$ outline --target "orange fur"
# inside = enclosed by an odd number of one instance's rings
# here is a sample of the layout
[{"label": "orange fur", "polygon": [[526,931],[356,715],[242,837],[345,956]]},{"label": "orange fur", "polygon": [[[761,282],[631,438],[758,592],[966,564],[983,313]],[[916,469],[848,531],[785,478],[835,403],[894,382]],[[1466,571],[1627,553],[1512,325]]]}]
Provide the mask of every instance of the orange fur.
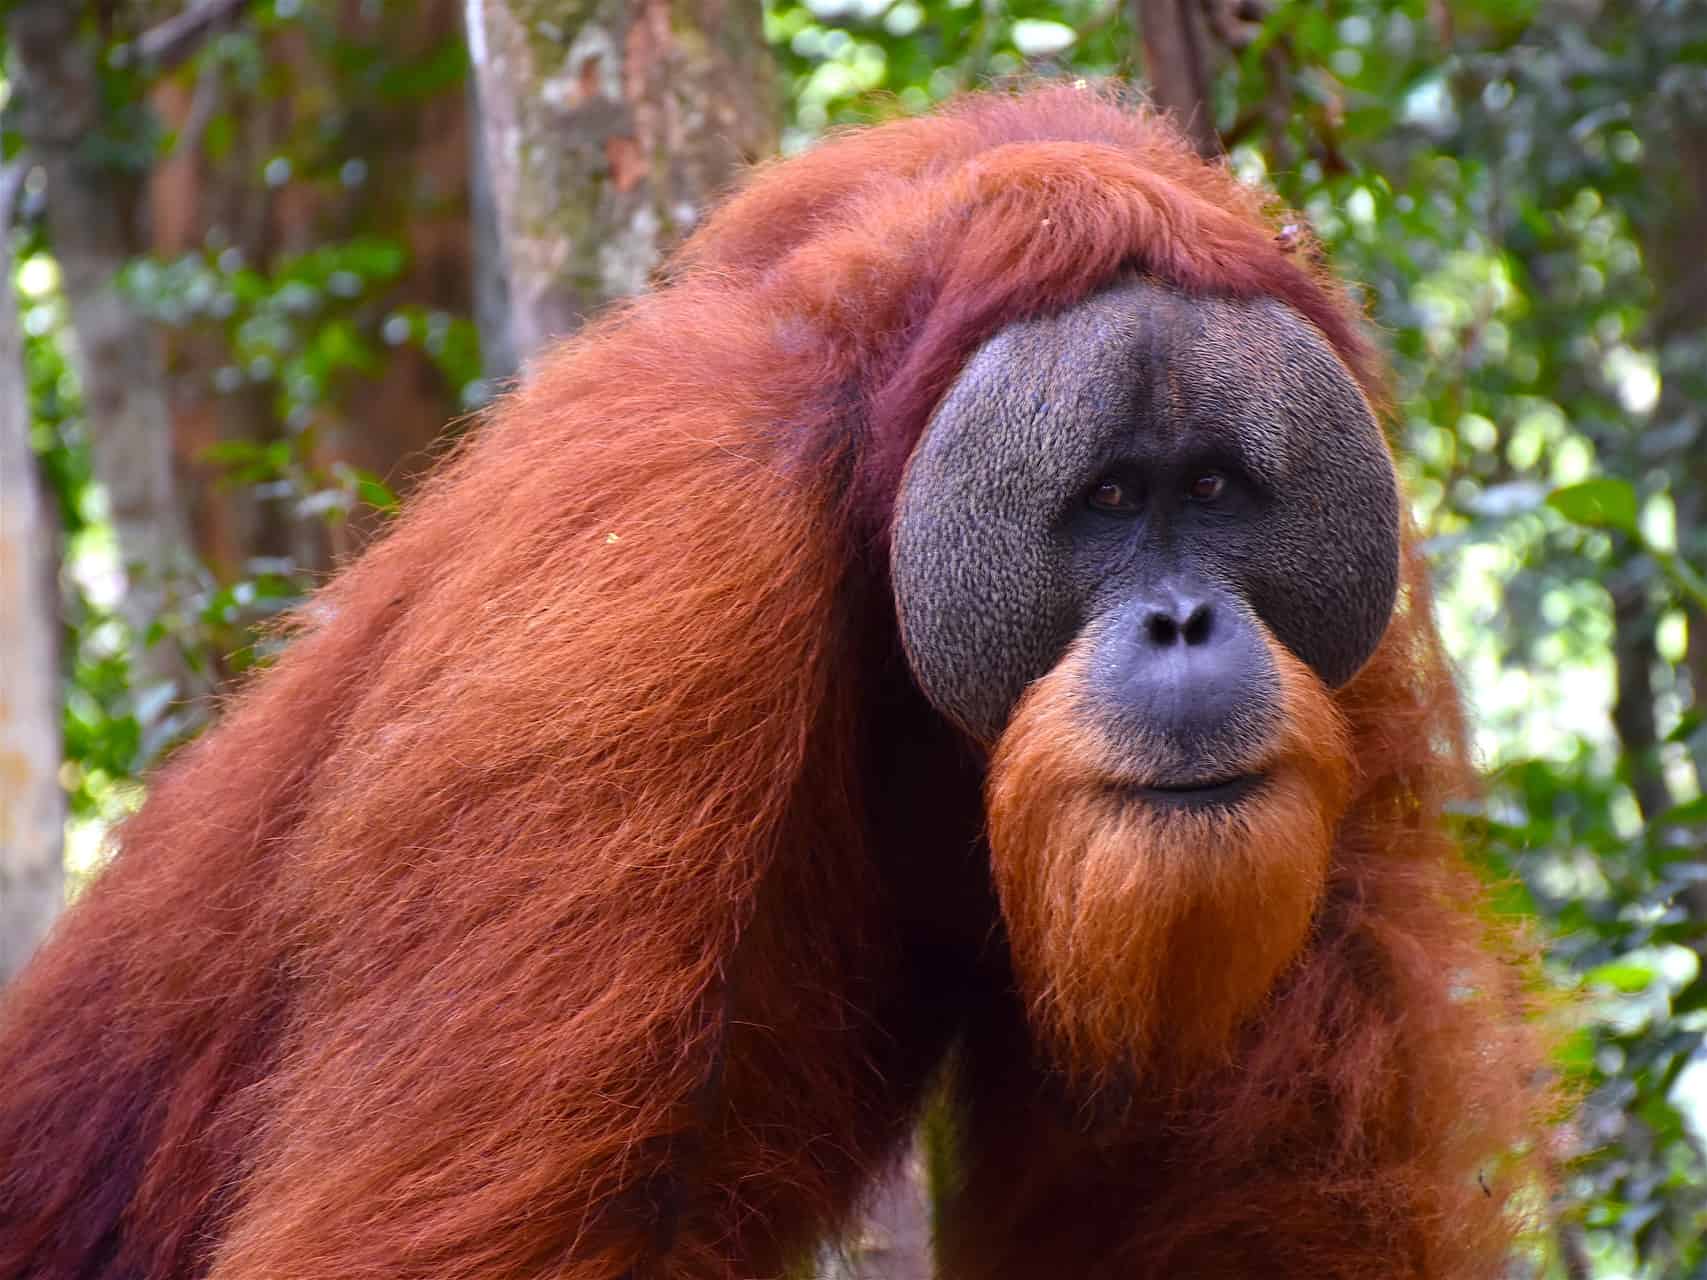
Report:
[{"label": "orange fur", "polygon": [[994,754],[989,799],[991,860],[1019,983],[1062,1068],[1093,1088],[1113,1073],[1164,1077],[1225,1062],[1236,1030],[1253,1013],[1303,947],[1325,885],[1334,832],[1345,811],[1349,765],[1344,730],[1328,693],[1298,660],[1270,640],[1282,687],[1281,727],[1275,741],[1250,743],[1248,759],[1230,763],[1230,772],[1267,774],[1262,790],[1235,810],[1190,811],[1145,804],[1132,791],[1150,778],[1143,760],[1110,750],[1091,713],[1077,705],[1084,677],[1083,643],[1030,690]]},{"label": "orange fur", "polygon": [[[1442,797],[1463,770],[1452,692],[1417,595],[1365,675],[1334,699],[1351,735],[1352,797],[1318,891],[1306,857],[1259,962],[1196,1025],[1198,1048],[1218,1043],[1320,892],[1310,941],[1220,1065],[1095,1134],[1078,1129],[1017,1013],[981,831],[982,760],[922,703],[899,654],[880,547],[898,475],[936,400],[975,345],[1012,319],[1073,303],[1123,271],[1145,271],[1185,291],[1280,298],[1316,323],[1374,395],[1376,368],[1342,292],[1224,169],[1207,167],[1162,123],[1096,92],[1063,87],[969,99],[938,115],[845,136],[759,173],[675,258],[662,289],[608,315],[543,360],[378,543],[315,598],[280,663],[237,698],[220,726],[163,770],[105,870],[0,1004],[0,1278],[7,1280],[512,1280],[779,1276],[848,1219],[864,1186],[900,1150],[932,1075],[962,1037],[969,1175],[945,1222],[948,1275],[1228,1275],[1228,1259],[1267,1258],[1251,1275],[1491,1276],[1510,1177],[1485,1198],[1464,1179],[1521,1133],[1538,1097],[1499,942],[1478,923],[1474,882],[1438,829]],[[1084,1043],[1106,1060],[1135,1005],[1105,992]],[[1192,1028],[1184,991],[1157,991],[1153,1028]],[[1013,1231],[1042,1222],[1038,1242],[1076,1231],[1053,1256]],[[1087,975],[1159,973],[1093,957]],[[1006,847],[1002,875],[1024,878],[1026,850]]]},{"label": "orange fur", "polygon": [[[1096,1280],[1215,1280],[1235,1276],[1312,1277],[1321,1280],[1489,1280],[1505,1274],[1513,1235],[1534,1211],[1546,1174],[1536,1140],[1554,1111],[1525,940],[1484,913],[1480,882],[1444,833],[1444,805],[1468,784],[1462,722],[1431,621],[1424,569],[1413,552],[1405,567],[1406,599],[1371,664],[1333,700],[1349,732],[1350,804],[1335,833],[1322,898],[1303,946],[1235,1035],[1231,1056],[1102,1083],[1104,1095],[1059,1096],[1030,1030],[996,1007],[976,1023],[952,1076],[961,1136],[960,1181],[942,1209],[943,1245],[954,1280],[1061,1274]],[[1180,958],[1233,966],[1268,924],[1258,912]],[[1127,861],[1148,865],[1148,854],[1127,849]],[[1283,838],[1277,857],[1293,857],[1295,846]]]}]

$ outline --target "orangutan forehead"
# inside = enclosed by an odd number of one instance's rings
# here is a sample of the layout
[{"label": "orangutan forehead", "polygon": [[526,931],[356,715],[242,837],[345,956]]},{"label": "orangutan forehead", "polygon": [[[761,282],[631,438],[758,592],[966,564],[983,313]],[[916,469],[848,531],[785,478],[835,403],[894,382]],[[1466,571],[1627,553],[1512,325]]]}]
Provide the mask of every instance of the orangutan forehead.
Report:
[{"label": "orangutan forehead", "polygon": [[[1142,435],[1146,452],[1226,450],[1262,481],[1277,484],[1292,477],[1302,460],[1329,441],[1349,435],[1363,443],[1380,440],[1372,412],[1354,378],[1319,330],[1295,311],[1277,300],[1192,297],[1151,281],[1131,279],[1059,314],[1011,325],[975,354],[960,387],[1000,398],[989,419],[1023,427],[1005,442],[990,441],[998,451],[1055,456],[1108,446],[1107,438],[1089,439],[1085,429],[1096,423],[1100,438],[1117,422]],[[979,378],[980,370],[1002,369],[998,379]]]}]

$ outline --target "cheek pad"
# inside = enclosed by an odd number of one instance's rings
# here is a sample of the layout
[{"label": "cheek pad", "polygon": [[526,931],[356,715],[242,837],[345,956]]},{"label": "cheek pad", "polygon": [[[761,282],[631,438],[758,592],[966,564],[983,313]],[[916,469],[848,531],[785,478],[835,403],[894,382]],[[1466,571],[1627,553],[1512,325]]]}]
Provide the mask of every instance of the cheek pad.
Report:
[{"label": "cheek pad", "polygon": [[998,500],[994,494],[966,488],[967,472],[921,455],[912,464],[898,504],[891,542],[892,583],[901,637],[913,673],[925,695],[938,709],[980,740],[993,741],[1000,733],[1025,686],[1051,666],[1066,640],[1055,620],[1066,614],[1065,575],[1046,533],[1021,510]]},{"label": "cheek pad", "polygon": [[1342,687],[1364,666],[1385,633],[1397,598],[1400,549],[1399,494],[1393,467],[1372,419],[1368,421],[1365,440],[1350,448],[1342,434],[1333,452],[1321,448],[1297,470],[1239,571],[1257,611],[1280,641],[1332,687]]},{"label": "cheek pad", "polygon": [[987,743],[999,736],[1024,688],[1056,663],[1071,636],[1074,589],[1064,548],[1052,531],[1065,495],[1098,447],[1091,425],[1107,413],[1097,398],[1115,379],[1096,367],[1107,340],[1098,338],[1094,318],[1081,311],[1017,323],[992,338],[972,356],[936,411],[906,467],[891,532],[892,585],[903,644],[920,688],[940,711]]},{"label": "cheek pad", "polygon": [[1205,306],[1205,328],[1177,355],[1175,372],[1188,419],[1229,433],[1245,457],[1264,460],[1270,499],[1251,532],[1222,551],[1225,565],[1277,638],[1332,688],[1347,683],[1372,655],[1390,621],[1398,587],[1400,544],[1400,498],[1391,455],[1369,404],[1350,372],[1317,331],[1278,302]]}]

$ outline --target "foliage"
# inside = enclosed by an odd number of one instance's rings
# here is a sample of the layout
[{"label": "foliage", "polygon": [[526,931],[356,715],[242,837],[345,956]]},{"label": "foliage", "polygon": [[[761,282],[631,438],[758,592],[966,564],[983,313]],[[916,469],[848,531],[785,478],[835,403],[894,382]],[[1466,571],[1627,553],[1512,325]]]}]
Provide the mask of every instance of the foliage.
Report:
[{"label": "foliage", "polygon": [[[148,642],[177,644],[231,681],[271,651],[267,625],[312,588],[332,528],[395,510],[398,498],[378,477],[337,459],[326,439],[349,389],[378,376],[395,349],[418,347],[469,408],[482,401],[479,342],[471,318],[392,300],[392,287],[408,265],[409,202],[381,192],[356,206],[368,215],[317,230],[315,241],[249,261],[240,247],[218,236],[172,259],[138,256],[117,283],[161,331],[222,354],[211,369],[172,370],[175,377],[205,377],[215,398],[260,397],[280,430],[264,439],[226,438],[198,451],[192,460],[210,467],[216,492],[238,492],[275,515],[277,548],[257,547],[223,579],[207,578],[174,616],[159,621]],[[209,172],[244,172],[245,110],[302,115],[302,102],[318,107],[309,126],[295,125],[225,195],[238,222],[291,191],[358,192],[382,165],[386,141],[364,123],[368,103],[420,108],[436,95],[461,93],[467,53],[457,40],[410,59],[377,39],[342,35],[339,6],[329,0],[274,0],[248,7],[243,24],[213,35],[175,77],[195,90],[188,133],[165,128],[155,105],[161,74],[135,57],[135,40],[150,20],[177,9],[143,4],[103,6],[98,31],[105,116],[83,147],[84,160],[114,176],[116,194],[192,149]],[[92,467],[58,274],[40,217],[44,195],[26,183],[17,253],[33,417],[33,441],[57,505],[62,533],[66,781],[71,801],[70,859],[74,878],[94,865],[102,832],[140,799],[139,775],[200,723],[164,689],[138,689],[131,680],[124,622],[114,607],[124,578]],[[20,148],[10,113],[0,119],[0,150],[12,158]],[[180,474],[191,500],[200,478]]]},{"label": "foliage", "polygon": [[1006,3],[903,0],[822,0],[818,3],[774,4],[767,7],[766,30],[791,81],[789,105],[794,126],[787,145],[799,146],[827,125],[919,110],[959,90],[996,78],[1050,68],[1109,75],[1131,70],[1133,38],[1126,5],[1117,0],[1010,0]]},{"label": "foliage", "polygon": [[[104,812],[115,788],[125,788],[142,757],[141,720],[132,710],[124,638],[111,596],[98,576],[67,572],[62,610],[67,672],[64,723],[65,779],[73,818],[90,818]],[[111,557],[111,540],[83,441],[80,396],[59,340],[64,321],[62,305],[51,289],[56,276],[36,237],[27,237],[20,247],[20,297],[25,363],[32,415],[32,443],[42,461],[42,475],[56,503],[67,565],[89,566]]]}]

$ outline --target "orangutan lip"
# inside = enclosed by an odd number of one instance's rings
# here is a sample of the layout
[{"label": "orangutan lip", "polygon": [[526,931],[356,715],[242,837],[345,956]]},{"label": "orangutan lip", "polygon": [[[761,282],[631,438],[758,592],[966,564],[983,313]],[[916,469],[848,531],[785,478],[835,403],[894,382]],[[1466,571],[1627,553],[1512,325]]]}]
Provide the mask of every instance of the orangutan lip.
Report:
[{"label": "orangutan lip", "polygon": [[1147,801],[1178,807],[1195,807],[1228,806],[1238,803],[1258,787],[1264,780],[1264,774],[1252,773],[1215,782],[1178,785],[1138,785],[1132,789]]}]

